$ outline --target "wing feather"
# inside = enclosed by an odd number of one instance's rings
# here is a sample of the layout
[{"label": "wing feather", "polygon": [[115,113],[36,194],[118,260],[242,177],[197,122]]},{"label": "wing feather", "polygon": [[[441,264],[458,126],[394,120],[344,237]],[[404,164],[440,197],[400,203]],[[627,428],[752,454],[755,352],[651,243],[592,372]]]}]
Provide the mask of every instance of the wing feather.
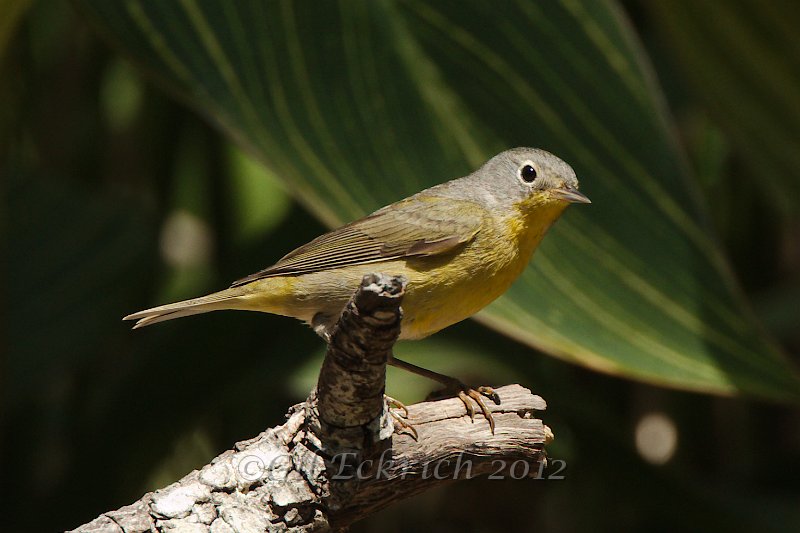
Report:
[{"label": "wing feather", "polygon": [[483,209],[473,202],[433,196],[421,197],[415,196],[384,208],[366,217],[329,232],[294,250],[266,269],[236,281],[232,286],[240,286],[256,280],[279,275],[296,275],[304,273],[412,256],[434,255],[447,252],[471,240],[479,231],[483,223]]}]

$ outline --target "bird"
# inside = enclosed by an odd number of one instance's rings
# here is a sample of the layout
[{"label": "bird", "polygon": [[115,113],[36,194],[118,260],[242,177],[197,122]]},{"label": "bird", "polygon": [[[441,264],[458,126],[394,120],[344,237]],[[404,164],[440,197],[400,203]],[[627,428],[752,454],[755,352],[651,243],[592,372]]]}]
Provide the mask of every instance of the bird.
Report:
[{"label": "bird", "polygon": [[[422,339],[475,314],[508,290],[527,265],[548,229],[571,203],[590,204],[588,197],[579,191],[578,178],[570,165],[551,153],[539,148],[518,147],[501,152],[470,174],[431,187],[322,235],[283,256],[275,264],[234,282],[229,288],[208,295],[147,309],[125,316],[123,320],[136,320],[134,329],[185,316],[219,310],[251,310],[293,317],[308,323],[318,335],[327,340],[341,312],[365,275],[375,272],[403,276],[407,281],[399,339]],[[475,400],[494,431],[494,421],[481,398],[486,397],[500,403],[491,387],[467,388],[460,380],[390,357],[387,363],[455,388],[472,419],[475,411],[468,398]]]}]

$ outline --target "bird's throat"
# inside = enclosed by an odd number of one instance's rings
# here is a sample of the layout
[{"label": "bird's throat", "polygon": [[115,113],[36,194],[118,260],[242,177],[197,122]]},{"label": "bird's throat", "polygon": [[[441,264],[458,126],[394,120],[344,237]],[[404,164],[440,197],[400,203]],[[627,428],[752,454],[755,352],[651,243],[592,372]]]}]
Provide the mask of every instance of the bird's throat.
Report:
[{"label": "bird's throat", "polygon": [[512,242],[516,242],[521,256],[526,263],[543,238],[547,231],[565,210],[567,204],[563,202],[547,202],[532,206],[518,205],[520,216],[512,217],[508,220],[508,229],[511,234]]}]

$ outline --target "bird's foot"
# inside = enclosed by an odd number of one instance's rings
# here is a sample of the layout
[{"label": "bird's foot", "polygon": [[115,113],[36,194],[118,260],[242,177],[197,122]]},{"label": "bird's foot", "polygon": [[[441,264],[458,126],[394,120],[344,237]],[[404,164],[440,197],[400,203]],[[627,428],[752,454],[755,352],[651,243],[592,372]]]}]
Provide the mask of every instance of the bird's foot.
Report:
[{"label": "bird's foot", "polygon": [[[470,417],[474,423],[475,410],[471,402],[477,403],[482,413],[489,423],[493,435],[495,426],[493,417],[482,398],[487,397],[493,400],[495,404],[500,404],[500,398],[491,387],[479,387],[475,389],[469,388],[457,379],[398,359],[391,353],[387,363],[391,365],[438,382],[445,386],[445,391],[456,391],[459,399],[463,402]],[[439,391],[429,395],[427,399],[441,398]]]},{"label": "bird's foot", "polygon": [[484,397],[491,399],[497,406],[501,403],[499,397],[492,387],[482,386],[475,389],[470,388],[459,382],[459,387],[458,398],[462,401],[471,420],[474,421],[475,410],[472,401],[477,403],[483,415],[489,424],[491,433],[494,434],[495,428],[495,424],[493,416],[483,401]]},{"label": "bird's foot", "polygon": [[[408,420],[409,413],[407,407],[401,402],[387,395],[384,395],[387,405],[389,409],[389,413],[393,418],[395,422],[395,428],[398,433],[407,432],[416,440],[418,440],[418,434],[414,426],[409,423]],[[397,410],[401,410],[403,414],[398,413]]]}]

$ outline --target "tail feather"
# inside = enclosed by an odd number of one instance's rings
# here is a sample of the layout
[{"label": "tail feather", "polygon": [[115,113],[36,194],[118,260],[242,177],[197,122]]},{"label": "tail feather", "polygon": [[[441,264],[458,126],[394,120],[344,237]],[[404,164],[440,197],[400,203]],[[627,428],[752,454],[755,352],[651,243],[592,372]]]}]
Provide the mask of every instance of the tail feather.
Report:
[{"label": "tail feather", "polygon": [[202,297],[160,306],[138,312],[125,316],[122,320],[136,320],[133,330],[171,319],[217,310],[242,308],[241,296],[243,295],[241,290],[233,289],[228,289]]}]

